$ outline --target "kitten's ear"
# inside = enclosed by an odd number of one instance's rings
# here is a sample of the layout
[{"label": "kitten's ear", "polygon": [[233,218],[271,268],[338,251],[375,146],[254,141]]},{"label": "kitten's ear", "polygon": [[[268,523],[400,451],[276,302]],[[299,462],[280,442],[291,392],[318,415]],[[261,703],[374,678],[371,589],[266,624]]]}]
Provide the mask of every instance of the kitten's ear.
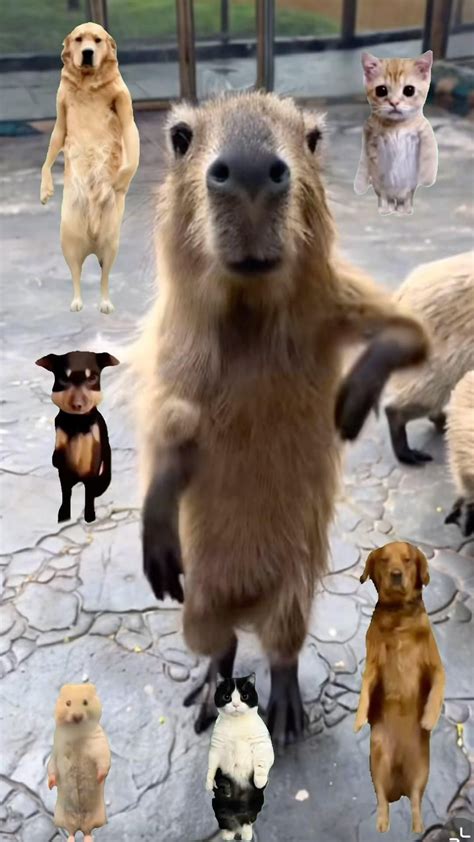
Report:
[{"label": "kitten's ear", "polygon": [[218,684],[219,684],[225,681],[226,679],[223,675],[218,672],[217,673],[216,680]]},{"label": "kitten's ear", "polygon": [[252,673],[246,677],[246,683],[253,684],[251,685],[255,686],[256,677],[254,672]]},{"label": "kitten's ear", "polygon": [[430,50],[428,50],[415,60],[415,66],[418,72],[422,79],[426,79],[429,78],[433,61],[433,52]]},{"label": "kitten's ear", "polygon": [[367,81],[370,81],[375,78],[379,71],[381,66],[381,60],[369,53],[363,52],[361,57],[361,61],[363,68],[364,76]]}]

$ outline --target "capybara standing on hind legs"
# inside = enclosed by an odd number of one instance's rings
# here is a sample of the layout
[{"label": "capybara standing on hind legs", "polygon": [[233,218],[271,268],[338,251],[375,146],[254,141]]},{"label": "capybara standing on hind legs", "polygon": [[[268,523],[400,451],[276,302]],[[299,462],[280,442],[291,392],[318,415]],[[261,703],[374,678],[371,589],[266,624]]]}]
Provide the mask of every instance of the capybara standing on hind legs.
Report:
[{"label": "capybara standing on hind legs", "polygon": [[[197,108],[182,104],[173,109],[166,130],[169,149],[168,171],[160,194],[157,240],[160,293],[136,350],[133,371],[138,393],[139,438],[146,495],[143,516],[144,568],[156,596],[184,600],[184,635],[191,649],[213,658],[203,685],[190,695],[188,703],[202,693],[203,702],[195,728],[200,731],[215,717],[213,698],[217,671],[231,677],[236,645],[235,628],[246,622],[254,628],[271,662],[271,692],[267,712],[268,726],[278,742],[303,730],[303,709],[297,679],[298,654],[304,642],[316,583],[327,567],[328,527],[333,513],[338,471],[337,427],[345,439],[356,437],[392,369],[421,362],[428,351],[424,332],[416,320],[394,307],[388,296],[349,267],[340,266],[335,260],[333,226],[321,178],[318,152],[322,118],[302,111],[293,102],[270,94],[249,93],[212,100]],[[367,349],[341,385],[341,353],[346,342],[369,338]],[[179,579],[185,572],[185,598]]]}]

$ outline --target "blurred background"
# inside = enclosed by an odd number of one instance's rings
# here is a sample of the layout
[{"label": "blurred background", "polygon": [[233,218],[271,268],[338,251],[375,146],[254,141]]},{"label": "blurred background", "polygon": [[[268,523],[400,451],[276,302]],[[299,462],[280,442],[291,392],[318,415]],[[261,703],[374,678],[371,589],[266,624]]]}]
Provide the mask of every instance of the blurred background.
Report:
[{"label": "blurred background", "polygon": [[[394,3],[377,0],[194,0],[23,0],[2,0],[0,39],[0,84],[2,92],[1,120],[38,120],[53,117],[62,40],[77,24],[89,18],[105,25],[119,45],[119,59],[122,73],[136,103],[148,108],[165,104],[180,96],[202,96],[220,89],[257,85],[296,95],[321,98],[352,95],[361,92],[360,48],[377,49],[380,55],[411,56],[431,45],[437,59],[457,60],[465,67],[473,64],[474,0],[400,0]],[[306,72],[308,58],[319,55],[313,71]]]}]

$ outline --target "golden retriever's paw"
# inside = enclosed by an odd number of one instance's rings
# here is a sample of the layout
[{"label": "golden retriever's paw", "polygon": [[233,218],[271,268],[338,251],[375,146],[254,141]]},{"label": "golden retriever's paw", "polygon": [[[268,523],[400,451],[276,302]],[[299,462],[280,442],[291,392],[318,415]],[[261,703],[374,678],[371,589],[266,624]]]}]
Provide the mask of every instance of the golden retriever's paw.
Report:
[{"label": "golden retriever's paw", "polygon": [[54,195],[54,185],[51,176],[43,176],[42,178],[40,192],[40,199],[42,204],[46,204],[49,199]]},{"label": "golden retriever's paw", "polygon": [[79,297],[75,297],[72,301],[70,306],[70,310],[73,312],[77,312],[81,311],[83,307],[83,303],[81,298]]},{"label": "golden retriever's paw", "polygon": [[131,178],[131,174],[129,168],[123,166],[118,172],[113,187],[116,192],[122,192],[126,193],[130,185]]},{"label": "golden retriever's paw", "polygon": [[115,308],[111,301],[108,299],[104,299],[101,301],[100,308],[100,312],[104,313],[105,314],[109,314],[113,312]]},{"label": "golden retriever's paw", "polygon": [[377,816],[376,829],[379,832],[388,832],[390,827],[390,821],[388,816],[384,815],[380,816]]},{"label": "golden retriever's paw", "polygon": [[353,729],[355,733],[357,733],[366,725],[368,721],[367,716],[363,716],[357,715],[357,716],[354,723]]},{"label": "golden retriever's paw", "polygon": [[439,716],[436,712],[434,713],[428,710],[425,710],[421,722],[421,729],[428,731],[432,731],[435,727],[438,721]]}]

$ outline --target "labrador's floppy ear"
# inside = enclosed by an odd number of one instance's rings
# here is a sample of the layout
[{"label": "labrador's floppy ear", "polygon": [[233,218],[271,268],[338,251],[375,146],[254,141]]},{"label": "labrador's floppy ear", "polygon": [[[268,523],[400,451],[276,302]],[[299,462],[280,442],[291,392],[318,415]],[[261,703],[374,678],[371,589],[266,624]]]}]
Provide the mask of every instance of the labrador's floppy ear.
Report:
[{"label": "labrador's floppy ear", "polygon": [[96,354],[97,361],[100,368],[103,369],[104,367],[111,366],[119,365],[120,363],[118,359],[107,352],[102,352]]},{"label": "labrador's floppy ear", "polygon": [[61,59],[63,64],[67,64],[70,57],[70,35],[67,35],[62,45],[63,48],[61,54]]},{"label": "labrador's floppy ear", "polygon": [[117,45],[113,37],[107,32],[108,55],[109,59],[115,61],[117,60]]},{"label": "labrador's floppy ear", "polygon": [[35,364],[39,366],[44,368],[49,371],[54,372],[57,363],[58,355],[51,353],[35,361]]},{"label": "labrador's floppy ear", "polygon": [[415,558],[417,566],[418,574],[418,579],[417,586],[421,589],[422,586],[426,586],[430,583],[430,578],[427,559],[423,552],[418,548],[414,547],[412,548],[415,553]]},{"label": "labrador's floppy ear", "polygon": [[360,578],[360,582],[363,584],[369,578],[373,579],[374,565],[379,549],[375,549],[369,553],[366,562],[364,570]]}]

